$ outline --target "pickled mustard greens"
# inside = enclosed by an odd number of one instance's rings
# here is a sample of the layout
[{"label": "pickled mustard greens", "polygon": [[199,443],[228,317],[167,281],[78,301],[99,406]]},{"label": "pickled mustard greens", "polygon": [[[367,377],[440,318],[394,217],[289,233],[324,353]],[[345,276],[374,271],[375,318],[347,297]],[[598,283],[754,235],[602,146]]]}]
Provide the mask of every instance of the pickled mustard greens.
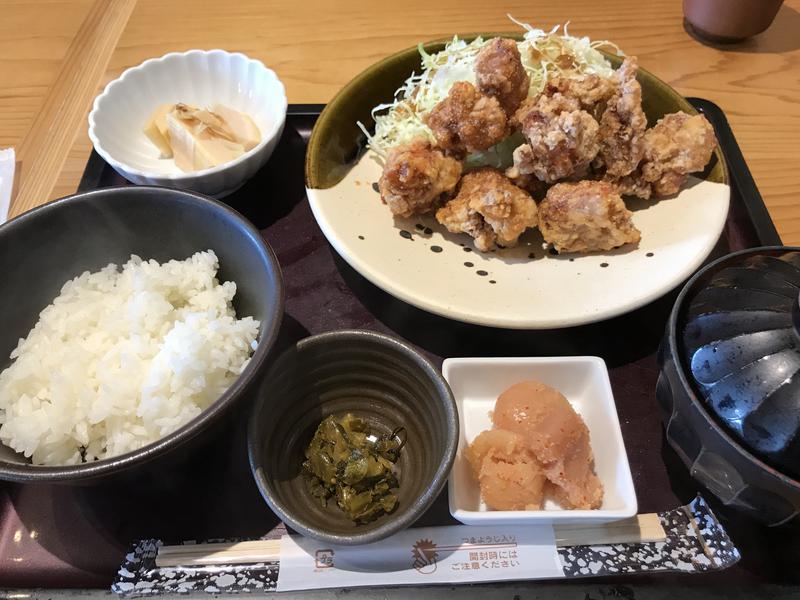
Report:
[{"label": "pickled mustard greens", "polygon": [[389,435],[382,435],[373,431],[364,420],[348,413],[342,417],[329,416],[320,423],[305,453],[306,458],[302,467],[311,494],[324,506],[335,496],[338,507],[355,523],[367,523],[386,513],[391,513],[397,506],[398,498],[391,490],[400,486],[393,468],[405,443],[404,428],[398,428]]}]

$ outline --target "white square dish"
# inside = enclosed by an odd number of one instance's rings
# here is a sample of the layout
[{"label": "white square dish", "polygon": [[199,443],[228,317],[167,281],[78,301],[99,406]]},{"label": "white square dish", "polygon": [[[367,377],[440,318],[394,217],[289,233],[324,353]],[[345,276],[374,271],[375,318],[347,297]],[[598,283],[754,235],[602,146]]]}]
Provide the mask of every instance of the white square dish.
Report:
[{"label": "white square dish", "polygon": [[[454,358],[445,359],[442,373],[452,389],[458,407],[460,431],[457,457],[448,481],[449,507],[454,518],[467,525],[548,524],[572,524],[609,522],[634,516],[637,512],[637,501],[606,366],[601,357],[581,357]],[[536,379],[559,390],[581,416],[588,427],[595,460],[595,471],[604,486],[603,505],[597,510],[563,510],[551,500],[547,500],[542,510],[530,511],[496,511],[488,509],[481,499],[479,486],[471,474],[464,452],[466,448],[479,433],[492,427],[490,413],[498,396],[511,385],[527,379]]]}]

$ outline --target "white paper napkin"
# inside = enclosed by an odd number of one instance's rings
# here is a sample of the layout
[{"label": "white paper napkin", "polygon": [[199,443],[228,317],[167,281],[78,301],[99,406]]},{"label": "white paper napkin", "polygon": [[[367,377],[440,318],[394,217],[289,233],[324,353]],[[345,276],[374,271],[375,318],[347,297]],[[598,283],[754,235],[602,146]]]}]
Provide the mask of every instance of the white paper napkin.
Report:
[{"label": "white paper napkin", "polygon": [[301,536],[283,536],[281,540],[280,565],[277,586],[278,591],[385,585],[416,585],[555,578],[565,577],[557,553],[552,526],[479,527],[475,526],[446,526],[430,528],[414,528],[396,534],[385,540],[363,546],[335,547]]},{"label": "white paper napkin", "polygon": [[0,225],[7,220],[14,180],[15,164],[15,153],[13,148],[10,149],[0,150]]}]

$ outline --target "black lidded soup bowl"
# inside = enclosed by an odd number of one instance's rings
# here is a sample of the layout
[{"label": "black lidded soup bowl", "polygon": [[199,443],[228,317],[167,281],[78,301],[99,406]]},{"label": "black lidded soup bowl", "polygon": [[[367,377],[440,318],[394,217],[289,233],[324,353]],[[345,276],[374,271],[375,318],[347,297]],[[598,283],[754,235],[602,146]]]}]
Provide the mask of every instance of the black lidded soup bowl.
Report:
[{"label": "black lidded soup bowl", "polygon": [[[353,545],[375,542],[410,526],[431,506],[445,485],[456,454],[459,431],[457,408],[450,388],[436,367],[414,348],[399,339],[375,332],[359,330],[341,330],[305,338],[289,349],[274,362],[265,376],[248,426],[248,451],[252,473],[263,497],[269,506],[289,527],[302,534],[330,544]],[[324,508],[310,493],[301,469],[305,451],[319,423],[330,415],[343,416],[346,412],[362,418],[375,429],[387,435],[398,426],[405,427],[406,441],[396,465],[399,480],[397,509],[369,523],[356,525],[330,499]]]},{"label": "black lidded soup bowl", "polygon": [[693,477],[719,498],[722,503],[740,510],[773,527],[793,521],[800,511],[800,304],[800,248],[764,247],[733,253],[710,263],[689,280],[676,300],[659,353],[660,373],[656,393],[661,408],[668,441],[689,469]]},{"label": "black lidded soup bowl", "polygon": [[0,310],[3,326],[0,330],[0,370],[8,366],[10,353],[38,320],[39,314],[58,295],[64,283],[85,271],[97,271],[110,263],[125,264],[132,254],[161,262],[187,258],[196,252],[213,249],[219,260],[218,280],[236,282],[237,290],[233,303],[237,317],[251,316],[261,322],[256,348],[243,372],[221,397],[190,422],[150,445],[115,457],[71,466],[39,466],[0,443],[0,480],[34,483],[86,484],[158,481],[165,477],[163,469],[181,467],[225,420],[234,406],[247,395],[276,337],[283,316],[284,292],[281,271],[273,252],[255,228],[237,212],[216,201],[196,193],[150,186],[126,186],[100,189],[63,198],[29,211],[0,227]]}]

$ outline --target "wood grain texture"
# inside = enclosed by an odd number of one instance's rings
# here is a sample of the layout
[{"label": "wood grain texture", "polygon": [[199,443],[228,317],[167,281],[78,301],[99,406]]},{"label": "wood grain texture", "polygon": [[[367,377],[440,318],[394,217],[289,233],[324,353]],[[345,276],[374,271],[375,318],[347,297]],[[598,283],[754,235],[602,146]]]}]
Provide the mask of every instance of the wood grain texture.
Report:
[{"label": "wood grain texture", "polygon": [[[680,0],[563,0],[557,3],[546,0],[479,2],[472,0],[408,0],[404,2],[376,4],[355,0],[288,2],[284,0],[240,0],[236,2],[161,0],[139,0],[106,70],[105,82],[145,59],[171,51],[217,47],[249,53],[274,68],[285,83],[290,102],[326,102],[354,75],[385,55],[425,40],[464,32],[513,30],[506,13],[544,28],[570,20],[570,32],[616,41],[627,53],[640,56],[640,64],[677,88],[682,94],[702,96],[716,102],[725,110],[784,242],[800,245],[800,168],[796,147],[800,134],[800,0],[787,0],[769,31],[744,43],[721,47],[705,46],[684,30]],[[75,190],[90,150],[84,120],[53,193],[61,195]],[[36,21],[24,28],[31,37],[36,36]],[[28,115],[33,108],[27,105],[11,109]],[[0,76],[0,99],[6,85]]]},{"label": "wood grain texture", "polygon": [[63,60],[72,41],[92,4],[92,0],[64,0],[48,2],[33,2],[0,0],[0,95],[0,147],[17,146],[32,123],[48,91],[56,79]]},{"label": "wood grain texture", "polygon": [[12,198],[10,213],[12,217],[41,204],[43,199],[50,198],[78,130],[81,125],[121,33],[135,5],[136,0],[96,0],[72,40],[56,77],[34,119],[18,148],[18,189],[16,197]]}]

